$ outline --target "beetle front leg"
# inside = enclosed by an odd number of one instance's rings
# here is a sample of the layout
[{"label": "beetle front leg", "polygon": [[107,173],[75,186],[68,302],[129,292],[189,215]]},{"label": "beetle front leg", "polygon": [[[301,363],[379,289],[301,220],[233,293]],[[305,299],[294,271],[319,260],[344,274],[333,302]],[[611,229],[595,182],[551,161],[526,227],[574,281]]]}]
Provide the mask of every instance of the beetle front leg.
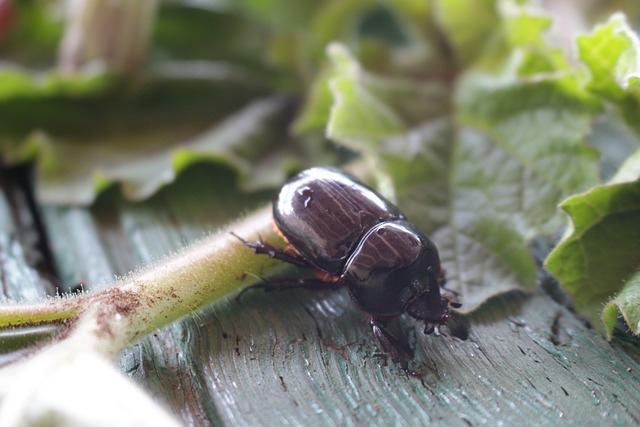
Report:
[{"label": "beetle front leg", "polygon": [[229,232],[246,246],[253,249],[256,254],[265,254],[271,257],[300,267],[313,267],[305,259],[299,256],[295,256],[288,253],[284,250],[279,249],[261,240],[254,242],[250,242],[244,239],[233,232]]},{"label": "beetle front leg", "polygon": [[405,372],[408,372],[408,364],[413,358],[413,354],[410,348],[385,330],[387,326],[387,321],[375,316],[369,316],[369,324],[372,328],[374,335],[378,341],[384,352],[390,355],[393,362],[398,363]]}]

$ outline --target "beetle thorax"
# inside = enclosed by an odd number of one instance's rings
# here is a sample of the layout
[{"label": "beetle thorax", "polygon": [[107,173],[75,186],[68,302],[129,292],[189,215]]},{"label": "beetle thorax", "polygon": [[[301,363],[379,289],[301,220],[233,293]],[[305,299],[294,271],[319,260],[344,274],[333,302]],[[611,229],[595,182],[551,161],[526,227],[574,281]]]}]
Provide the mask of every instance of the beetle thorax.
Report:
[{"label": "beetle thorax", "polygon": [[439,262],[437,252],[432,244],[406,220],[384,222],[375,226],[363,237],[346,264],[342,280],[348,285],[351,296],[362,309],[373,315],[386,316],[398,315],[404,313],[408,304],[418,295],[426,293],[430,286],[434,286],[432,272],[439,269]]}]

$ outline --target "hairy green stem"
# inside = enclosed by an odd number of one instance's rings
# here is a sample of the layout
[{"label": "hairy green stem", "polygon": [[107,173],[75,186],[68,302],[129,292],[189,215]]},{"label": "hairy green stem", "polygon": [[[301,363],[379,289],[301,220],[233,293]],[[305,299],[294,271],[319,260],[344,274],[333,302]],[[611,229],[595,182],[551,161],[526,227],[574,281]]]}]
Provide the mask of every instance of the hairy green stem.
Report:
[{"label": "hairy green stem", "polygon": [[40,303],[30,304],[0,305],[0,328],[12,327],[57,322],[77,316],[79,308],[81,304],[80,298],[74,297],[65,297],[63,298],[46,300]]},{"label": "hairy green stem", "polygon": [[70,324],[72,331],[68,339],[74,338],[108,356],[114,356],[136,340],[157,329],[214,301],[239,289],[255,279],[255,275],[264,275],[275,269],[280,263],[265,256],[257,256],[230,233],[231,231],[249,240],[261,238],[272,243],[283,243],[273,228],[270,208],[265,207],[252,215],[201,240],[162,260],[118,280],[112,287],[77,297],[47,300],[38,304],[0,307],[0,326],[31,325],[77,317],[77,321]]}]

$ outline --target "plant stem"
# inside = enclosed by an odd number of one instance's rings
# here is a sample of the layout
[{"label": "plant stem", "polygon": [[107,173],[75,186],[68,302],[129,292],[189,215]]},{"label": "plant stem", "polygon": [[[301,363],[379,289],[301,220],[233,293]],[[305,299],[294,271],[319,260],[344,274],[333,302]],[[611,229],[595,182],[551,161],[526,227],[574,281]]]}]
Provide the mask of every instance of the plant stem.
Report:
[{"label": "plant stem", "polygon": [[108,70],[133,75],[139,72],[145,61],[151,32],[153,27],[158,0],[72,0],[67,2],[67,19],[64,38],[61,43],[59,58],[59,71],[70,75],[79,72],[83,67],[92,62],[101,62]]},{"label": "plant stem", "polygon": [[108,356],[115,356],[137,339],[242,287],[255,279],[252,274],[265,275],[282,264],[265,256],[257,256],[229,232],[232,231],[248,240],[261,238],[272,243],[283,243],[271,225],[272,219],[270,207],[265,207],[252,215],[160,261],[118,280],[113,286],[97,292],[64,299],[50,300],[32,305],[19,305],[11,307],[0,307],[0,326],[26,325],[59,320],[77,316],[77,322],[73,322],[70,338],[76,338]]},{"label": "plant stem", "polygon": [[77,316],[79,308],[81,305],[80,298],[74,297],[63,297],[65,298],[51,299],[39,303],[33,304],[0,305],[0,328],[40,324],[60,321]]}]

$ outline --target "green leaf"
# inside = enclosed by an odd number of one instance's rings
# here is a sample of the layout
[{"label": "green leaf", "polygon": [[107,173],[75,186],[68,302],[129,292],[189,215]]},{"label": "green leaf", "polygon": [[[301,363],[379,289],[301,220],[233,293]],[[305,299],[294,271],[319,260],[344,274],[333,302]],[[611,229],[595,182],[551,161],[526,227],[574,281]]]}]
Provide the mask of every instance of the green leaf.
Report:
[{"label": "green leaf", "polygon": [[[70,79],[53,72],[38,74],[29,72],[17,67],[5,67],[0,69],[0,102],[5,102],[21,98],[32,99],[40,99],[51,97],[93,96],[103,94],[118,85],[122,81],[117,76],[99,73],[95,74],[86,74]],[[2,128],[6,130],[7,122],[2,123]]]},{"label": "green leaf", "polygon": [[[491,137],[498,146],[540,180],[540,185],[552,184],[556,194],[549,194],[550,188],[545,188],[546,201],[558,200],[559,194],[570,194],[581,188],[585,188],[598,182],[596,165],[598,152],[580,142],[590,130],[591,121],[599,110],[599,103],[580,90],[574,77],[543,75],[534,80],[505,77],[489,77],[481,75],[470,75],[459,85],[457,98],[462,122],[479,129]],[[568,174],[565,165],[571,161],[572,167]]]},{"label": "green leaf", "polygon": [[[159,8],[149,56],[151,65],[135,83],[121,76],[107,75],[94,70],[68,77],[49,70],[40,74],[16,68],[0,68],[0,147],[6,160],[13,163],[36,160],[38,194],[46,201],[60,203],[90,203],[97,193],[114,184],[121,183],[126,194],[135,199],[146,197],[190,164],[202,160],[221,162],[237,169],[245,188],[265,187],[281,180],[289,162],[283,148],[292,141],[281,133],[290,117],[284,110],[265,122],[250,119],[242,128],[253,134],[260,125],[277,127],[264,134],[271,144],[258,143],[252,138],[235,142],[243,147],[241,156],[216,148],[216,144],[203,144],[202,140],[212,141],[203,132],[208,132],[224,120],[232,120],[247,103],[284,86],[290,93],[299,89],[298,71],[312,72],[318,52],[310,52],[308,46],[323,52],[322,37],[352,38],[354,45],[359,45],[361,38],[371,37],[364,28],[371,15],[384,11],[397,18],[395,4],[381,5],[362,0],[305,3],[293,7],[287,2],[272,0],[266,3],[249,0],[227,5],[194,6],[180,3],[162,4]],[[323,128],[329,113],[329,92],[327,87],[319,89],[321,107],[312,109],[315,115],[299,130]],[[424,7],[407,1],[397,6],[417,20],[425,14]],[[274,56],[283,45],[291,57],[280,62]],[[305,146],[304,153],[320,153],[322,148]],[[224,62],[206,62],[202,59],[229,59],[239,66]],[[167,57],[194,60],[190,62],[167,61]]]},{"label": "green leaf", "polygon": [[217,124],[207,127],[206,123],[199,125],[193,123],[157,125],[140,133],[131,132],[85,143],[72,140],[50,140],[42,135],[35,135],[22,149],[39,153],[37,196],[41,202],[59,204],[87,204],[92,202],[98,193],[119,182],[125,197],[135,200],[147,198],[164,185],[173,181],[180,172],[196,162],[208,161],[231,167],[240,174],[240,186],[245,190],[256,190],[276,187],[284,179],[290,157],[279,152],[278,145],[284,130],[276,125],[284,112],[282,100],[274,98],[256,101]]},{"label": "green leaf", "polygon": [[244,14],[251,16],[254,20],[270,27],[273,32],[284,32],[299,28],[304,28],[316,11],[318,7],[322,2],[319,0],[312,0],[304,2],[292,2],[281,0],[237,0],[233,6],[238,9]]},{"label": "green leaf", "polygon": [[578,37],[578,47],[579,57],[588,68],[591,75],[590,81],[586,84],[587,88],[607,98],[619,100],[623,97],[626,90],[637,84],[637,80],[640,76],[638,67],[639,43],[638,38],[634,31],[629,27],[623,14],[618,13],[611,16],[607,23],[596,27],[591,34]]},{"label": "green leaf", "polygon": [[598,183],[597,152],[582,143],[600,107],[599,103],[581,90],[576,79],[559,73],[520,77],[515,66],[499,76],[469,73],[456,84],[454,100],[434,90],[435,82],[376,77],[364,71],[344,47],[333,45],[329,52],[334,64],[334,77],[331,83],[334,103],[327,129],[331,138],[362,153],[375,167],[380,179],[394,183],[395,197],[410,219],[431,234],[439,248],[447,272],[448,286],[464,295],[464,310],[473,310],[491,296],[515,289],[531,289],[535,286],[536,270],[529,243],[534,236],[552,234],[563,219],[555,207],[560,199]]},{"label": "green leaf", "polygon": [[607,304],[603,312],[603,320],[607,329],[607,334],[610,338],[619,316],[622,315],[626,323],[634,335],[640,335],[640,273],[635,273],[629,279],[625,281],[623,289]]},{"label": "green leaf", "polygon": [[597,153],[582,143],[597,110],[588,100],[574,93],[564,79],[552,78],[531,81],[470,78],[460,84],[457,102],[459,127],[455,150],[451,159],[450,184],[451,209],[448,223],[441,232],[449,238],[450,258],[460,270],[461,288],[470,296],[471,303],[481,304],[487,296],[519,287],[531,290],[535,285],[535,268],[529,246],[530,239],[539,235],[551,235],[560,224],[561,219],[555,208],[557,202],[567,195],[597,183]]},{"label": "green leaf", "polygon": [[437,0],[436,5],[438,20],[445,31],[458,61],[463,65],[468,64],[479,58],[486,58],[487,52],[495,47],[495,43],[499,43],[498,30],[501,23],[495,0]]},{"label": "green leaf", "polygon": [[515,14],[509,19],[504,20],[504,24],[506,37],[511,46],[522,46],[539,44],[541,35],[551,26],[552,20],[548,17],[531,13],[527,11],[522,11],[524,12]]},{"label": "green leaf", "polygon": [[319,73],[309,88],[306,102],[293,125],[293,131],[297,134],[301,134],[314,131],[324,130],[326,124],[331,111],[333,99],[329,87],[330,80],[334,77],[334,73],[329,69],[325,69]]},{"label": "green leaf", "polygon": [[[228,60],[257,62],[256,53],[260,51],[263,47],[258,39],[259,31],[240,15],[231,13],[225,5],[215,3],[194,5],[187,2],[162,2],[157,12],[157,16],[152,35],[152,55],[159,57],[168,57],[174,60]],[[206,43],[201,42],[206,39]]]},{"label": "green leaf", "polygon": [[607,23],[596,27],[592,33],[578,37],[578,48],[579,58],[583,61],[590,73],[590,80],[585,84],[587,88],[605,99],[612,101],[617,105],[630,127],[640,134],[640,125],[637,118],[640,107],[640,41],[636,33],[629,26],[624,15],[619,12],[610,17]]},{"label": "green leaf", "polygon": [[[91,203],[99,192],[116,183],[122,183],[123,192],[132,199],[146,198],[166,183],[173,181],[177,173],[196,161],[213,161],[232,167],[239,173],[242,188],[255,189],[278,185],[283,179],[289,160],[281,149],[286,143],[283,118],[287,113],[282,99],[265,99],[248,102],[263,92],[258,79],[251,80],[247,73],[224,64],[198,63],[165,63],[163,68],[157,68],[133,91],[125,85],[124,79],[107,75],[63,77],[53,73],[39,76],[20,70],[8,69],[0,73],[0,115],[4,120],[0,124],[0,143],[6,160],[13,163],[36,159],[38,197],[44,202],[82,204]],[[195,73],[201,73],[202,77],[194,78]]]},{"label": "green leaf", "polygon": [[492,70],[498,70],[503,67],[509,57],[518,54],[523,56],[520,66],[519,73],[523,75],[534,75],[538,73],[555,71],[568,68],[568,61],[559,49],[549,44],[546,31],[552,26],[552,19],[525,1],[509,0],[500,1],[490,0],[475,1],[471,0],[439,0],[437,4],[437,18],[440,25],[445,31],[459,65],[463,67],[471,66]]},{"label": "green leaf", "polygon": [[407,79],[380,78],[365,71],[346,48],[340,44],[331,44],[328,48],[328,54],[333,64],[332,78],[329,84],[333,98],[331,112],[327,125],[327,135],[357,151],[367,151],[369,155],[375,155],[383,138],[401,133],[406,129],[409,124],[423,119],[439,115],[448,102],[447,88],[432,82],[421,83]]},{"label": "green leaf", "polygon": [[364,138],[374,135],[377,139],[381,137],[399,132],[403,126],[401,118],[383,103],[379,101],[370,88],[376,83],[370,80],[344,46],[338,44],[334,44],[329,47],[328,52],[337,71],[330,84],[334,99],[333,106],[327,127],[328,136],[340,140],[355,149],[362,148],[364,142],[362,133],[365,133]]},{"label": "green leaf", "polygon": [[[366,0],[335,0],[326,3],[319,11],[313,22],[313,34],[314,48],[322,53],[326,51],[332,64],[327,64],[320,69],[308,88],[306,102],[294,125],[295,132],[300,133],[323,130],[329,119],[333,105],[333,97],[329,83],[337,77],[336,70],[353,67],[352,72],[362,74],[370,90],[387,92],[394,91],[405,92],[398,95],[409,101],[412,97],[404,95],[414,92],[416,82],[406,79],[398,79],[391,85],[395,88],[386,88],[387,82],[377,81],[374,75],[364,70],[362,64],[384,74],[400,73],[407,76],[429,72],[443,74],[449,72],[441,44],[441,38],[435,24],[429,17],[433,12],[430,2],[410,0],[383,1],[379,4]],[[430,95],[440,98],[448,91],[447,87],[432,83],[425,84]],[[413,105],[403,110],[415,109],[417,114],[422,113],[422,104],[414,97]],[[363,110],[367,110],[366,100],[367,94],[363,94]],[[358,62],[351,55],[351,51],[358,52]],[[371,120],[377,114],[382,112],[372,112]],[[336,40],[340,40],[340,44],[331,44]],[[348,104],[340,108],[351,108]],[[395,120],[388,117],[384,120]],[[336,85],[343,84],[336,81]]]},{"label": "green leaf", "polygon": [[[599,329],[606,329],[607,335],[611,335],[615,321],[614,310],[620,310],[634,333],[638,333],[638,312],[640,308],[637,297],[637,271],[640,266],[640,226],[640,151],[637,151],[623,166],[618,173],[608,184],[596,187],[585,193],[568,198],[560,206],[571,216],[572,226],[563,240],[546,259],[546,266],[561,282],[565,290],[571,295],[577,309],[582,313]],[[602,322],[603,310],[608,302],[604,315],[605,324]]]}]

